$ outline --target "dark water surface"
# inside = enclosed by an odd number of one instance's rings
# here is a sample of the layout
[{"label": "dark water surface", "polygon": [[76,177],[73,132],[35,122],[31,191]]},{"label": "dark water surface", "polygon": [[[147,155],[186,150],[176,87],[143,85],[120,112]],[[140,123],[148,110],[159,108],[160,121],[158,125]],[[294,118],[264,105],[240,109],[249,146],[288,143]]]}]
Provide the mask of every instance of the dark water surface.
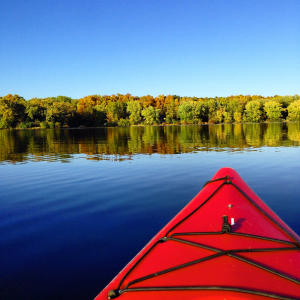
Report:
[{"label": "dark water surface", "polygon": [[0,299],[92,299],[143,246],[166,223],[199,191],[204,183],[221,167],[228,166],[235,168],[262,199],[274,210],[299,234],[300,230],[300,123],[283,124],[274,123],[258,125],[233,125],[127,128],[56,130],[38,130],[0,131]]}]

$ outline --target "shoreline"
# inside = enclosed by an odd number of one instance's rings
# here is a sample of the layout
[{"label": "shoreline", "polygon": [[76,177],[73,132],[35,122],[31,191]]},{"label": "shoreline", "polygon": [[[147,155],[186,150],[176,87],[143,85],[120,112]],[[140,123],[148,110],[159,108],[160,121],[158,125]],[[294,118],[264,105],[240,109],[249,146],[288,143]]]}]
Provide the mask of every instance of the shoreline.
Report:
[{"label": "shoreline", "polygon": [[157,124],[149,125],[141,124],[125,126],[93,126],[89,127],[87,126],[69,127],[65,127],[43,128],[39,127],[23,128],[4,128],[0,129],[1,130],[47,130],[66,129],[75,130],[98,129],[103,128],[101,129],[110,128],[120,128],[141,127],[141,128],[148,127],[172,127],[193,126],[213,126],[234,125],[241,125],[258,124],[256,125],[263,124],[282,124],[295,123],[299,123],[300,121],[295,121],[283,120],[281,121],[274,121],[252,122],[239,122],[225,123],[227,122],[219,123],[214,123],[204,122],[200,124]]}]

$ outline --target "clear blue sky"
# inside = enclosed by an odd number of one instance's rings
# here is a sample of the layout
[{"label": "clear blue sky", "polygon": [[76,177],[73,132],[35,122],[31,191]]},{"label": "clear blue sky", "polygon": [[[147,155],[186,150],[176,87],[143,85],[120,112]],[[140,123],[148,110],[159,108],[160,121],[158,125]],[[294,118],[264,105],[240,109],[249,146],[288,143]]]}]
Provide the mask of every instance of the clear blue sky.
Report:
[{"label": "clear blue sky", "polygon": [[17,93],[26,98],[65,95],[77,98],[92,94],[130,93],[134,95],[157,94],[175,94],[183,96],[223,96],[241,94],[283,95],[300,93],[300,0],[108,0],[104,1],[96,0],[1,0],[0,5],[0,94]]}]

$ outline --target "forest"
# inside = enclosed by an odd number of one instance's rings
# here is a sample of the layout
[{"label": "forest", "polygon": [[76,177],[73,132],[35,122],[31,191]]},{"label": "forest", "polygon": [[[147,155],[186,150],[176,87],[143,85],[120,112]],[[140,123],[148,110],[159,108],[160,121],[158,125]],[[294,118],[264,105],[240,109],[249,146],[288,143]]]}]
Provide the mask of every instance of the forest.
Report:
[{"label": "forest", "polygon": [[116,126],[124,127],[134,125],[203,124],[208,124],[258,122],[273,122],[285,120],[290,121],[300,121],[300,95],[286,96],[273,96],[267,97],[256,95],[249,96],[243,95],[224,97],[205,98],[191,97],[182,97],[175,95],[161,95],[154,97],[149,95],[140,97],[129,94],[119,94],[107,96],[91,95],[78,99],[62,96],[43,98],[34,98],[27,100],[18,95],[9,94],[0,98],[0,128],[18,128],[22,129],[29,128],[91,127]]}]

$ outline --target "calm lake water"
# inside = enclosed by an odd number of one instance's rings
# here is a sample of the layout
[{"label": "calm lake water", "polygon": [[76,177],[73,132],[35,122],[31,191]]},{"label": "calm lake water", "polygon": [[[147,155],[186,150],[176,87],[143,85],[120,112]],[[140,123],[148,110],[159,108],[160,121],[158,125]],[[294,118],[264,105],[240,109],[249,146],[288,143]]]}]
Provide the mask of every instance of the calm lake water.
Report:
[{"label": "calm lake water", "polygon": [[229,166],[235,168],[260,197],[274,210],[299,234],[300,230],[300,123],[272,124],[148,127],[56,130],[36,130],[0,131],[0,299],[31,299],[50,300],[57,299],[92,299],[143,246],[166,223],[200,190],[205,181],[209,180],[220,167]]}]

